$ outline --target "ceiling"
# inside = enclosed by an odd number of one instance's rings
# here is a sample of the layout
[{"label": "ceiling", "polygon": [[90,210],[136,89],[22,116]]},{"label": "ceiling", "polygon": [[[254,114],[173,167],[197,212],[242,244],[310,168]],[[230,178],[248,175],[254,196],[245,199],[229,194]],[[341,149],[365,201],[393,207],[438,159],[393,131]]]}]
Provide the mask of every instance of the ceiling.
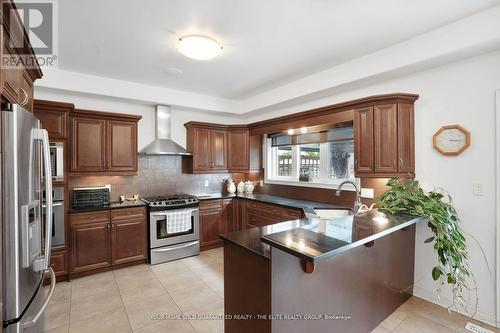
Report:
[{"label": "ceiling", "polygon": [[[140,0],[61,0],[59,4],[59,69],[90,74],[237,100],[244,99],[294,80],[384,48],[498,4],[500,0],[293,0]],[[224,44],[224,52],[218,57],[209,61],[195,61],[180,55],[175,48],[178,36],[195,33],[208,34]]]}]

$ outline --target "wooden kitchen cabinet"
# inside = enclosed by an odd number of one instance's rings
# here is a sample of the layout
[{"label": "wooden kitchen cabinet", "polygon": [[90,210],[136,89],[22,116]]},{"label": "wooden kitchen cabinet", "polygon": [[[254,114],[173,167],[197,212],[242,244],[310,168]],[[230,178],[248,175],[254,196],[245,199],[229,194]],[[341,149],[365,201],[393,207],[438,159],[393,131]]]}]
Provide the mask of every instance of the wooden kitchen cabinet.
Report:
[{"label": "wooden kitchen cabinet", "polygon": [[86,274],[109,268],[118,267],[123,264],[138,263],[145,262],[147,258],[147,237],[146,210],[144,206],[135,208],[123,208],[111,210],[70,214],[70,232],[71,236],[70,249],[70,274],[75,275],[85,272]]},{"label": "wooden kitchen cabinet", "polygon": [[301,218],[303,217],[303,213],[301,209],[291,208],[284,207],[267,203],[264,203],[252,200],[246,200],[246,222],[248,228],[260,227],[277,223]]},{"label": "wooden kitchen cabinet", "polygon": [[200,205],[200,245],[201,249],[204,249],[218,246],[222,244],[222,242],[218,236],[222,233],[223,217],[222,200],[209,200],[211,201],[201,202]]},{"label": "wooden kitchen cabinet", "polygon": [[235,231],[242,230],[246,229],[247,225],[246,218],[246,200],[244,199],[238,198],[234,198],[233,200],[232,213],[232,222],[233,230]]},{"label": "wooden kitchen cabinet", "polygon": [[128,208],[126,209],[115,210],[111,212],[111,226],[112,230],[111,237],[111,251],[112,263],[113,265],[120,264],[147,258],[146,213],[145,208]]},{"label": "wooden kitchen cabinet", "polygon": [[211,170],[214,172],[223,171],[221,172],[227,171],[227,132],[224,130],[219,130],[215,129],[210,131],[210,140],[209,142],[210,146],[210,150]]},{"label": "wooden kitchen cabinet", "polygon": [[414,105],[415,97],[408,98],[404,98],[385,101],[381,100],[376,104],[355,109],[354,122],[355,168],[355,175],[360,178],[373,177],[379,178],[402,177],[415,177],[414,120]]},{"label": "wooden kitchen cabinet", "polygon": [[110,239],[110,225],[108,221],[106,222],[92,223],[76,225],[71,225],[71,273],[76,273],[111,266]]},{"label": "wooden kitchen cabinet", "polygon": [[373,108],[372,106],[355,110],[354,121],[355,163],[355,168],[356,172],[374,172],[374,147],[373,124]]},{"label": "wooden kitchen cabinet", "polygon": [[193,173],[206,173],[227,172],[227,130],[215,127],[197,126],[187,128],[187,148],[193,155],[184,158],[186,171]]},{"label": "wooden kitchen cabinet", "polygon": [[137,171],[137,123],[118,121],[107,121],[107,135],[106,144],[107,170],[120,171]]},{"label": "wooden kitchen cabinet", "polygon": [[397,172],[398,137],[397,104],[390,104],[388,105],[378,105],[374,107],[374,140],[376,149],[375,150],[375,172],[386,173],[393,173]]},{"label": "wooden kitchen cabinet", "polygon": [[403,173],[411,173],[415,172],[415,153],[414,130],[414,108],[413,104],[405,103],[400,103],[398,106],[397,116],[398,122],[398,172]]},{"label": "wooden kitchen cabinet", "polygon": [[71,115],[71,173],[74,175],[100,174],[98,175],[133,175],[137,174],[137,122],[142,118],[139,116],[107,113],[85,110],[75,110]]},{"label": "wooden kitchen cabinet", "polygon": [[228,130],[228,169],[235,172],[239,171],[246,172],[249,168],[249,135],[248,130]]},{"label": "wooden kitchen cabinet", "polygon": [[[33,66],[33,64],[37,64],[35,55],[30,44],[28,37],[22,25],[22,21],[18,15],[9,15],[13,13],[17,13],[14,1],[2,1],[2,11],[7,14],[2,18],[1,31],[1,47],[2,63],[0,77],[0,92],[4,100],[23,106],[27,110],[33,112],[33,93],[34,81],[42,77],[42,73],[38,65]],[[17,47],[10,47],[15,44]],[[23,64],[28,63],[29,67]]]},{"label": "wooden kitchen cabinet", "polygon": [[106,121],[101,119],[88,118],[82,117],[72,117],[72,124],[71,164],[71,172],[101,172],[105,171],[106,127]]},{"label": "wooden kitchen cabinet", "polygon": [[51,252],[50,265],[50,266],[54,271],[56,278],[58,281],[65,280],[67,279],[68,269],[68,254],[67,250],[54,250]]},{"label": "wooden kitchen cabinet", "polygon": [[42,100],[34,100],[34,114],[41,122],[43,128],[47,130],[50,140],[60,140],[67,139],[68,133],[68,126],[69,114],[74,109],[74,105],[69,103],[65,103]]},{"label": "wooden kitchen cabinet", "polygon": [[191,152],[193,156],[187,156],[183,157],[183,171],[191,173],[243,172],[259,172],[261,169],[262,135],[250,136],[247,126],[233,125],[225,125],[191,122],[184,124],[187,130],[187,150]]}]

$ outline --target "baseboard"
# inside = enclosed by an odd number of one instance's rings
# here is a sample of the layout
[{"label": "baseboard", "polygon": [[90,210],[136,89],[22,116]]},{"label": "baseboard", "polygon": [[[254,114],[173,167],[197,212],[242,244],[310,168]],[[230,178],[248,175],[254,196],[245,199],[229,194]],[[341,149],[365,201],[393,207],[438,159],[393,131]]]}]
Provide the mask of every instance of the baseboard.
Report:
[{"label": "baseboard", "polygon": [[[426,289],[422,288],[418,286],[414,286],[413,291],[413,295],[420,298],[432,303],[445,307],[446,307],[453,302],[446,297],[440,296],[441,300],[437,300],[437,296],[435,291],[431,292]],[[477,311],[473,319],[480,321],[491,326],[496,327],[496,320],[494,315],[489,315],[479,311]],[[470,313],[466,313],[463,309],[457,308],[459,309],[453,309],[453,311],[457,312],[467,317],[471,317]]]}]

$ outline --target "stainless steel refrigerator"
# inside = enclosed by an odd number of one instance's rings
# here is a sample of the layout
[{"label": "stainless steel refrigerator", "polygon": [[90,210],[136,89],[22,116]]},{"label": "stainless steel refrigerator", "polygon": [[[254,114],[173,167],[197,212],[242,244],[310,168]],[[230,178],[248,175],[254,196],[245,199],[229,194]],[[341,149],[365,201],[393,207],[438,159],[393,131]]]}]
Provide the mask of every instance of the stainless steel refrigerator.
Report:
[{"label": "stainless steel refrigerator", "polygon": [[[21,332],[25,333],[34,332],[44,332],[44,312],[52,296],[55,285],[55,274],[49,266],[52,230],[52,196],[48,195],[46,201],[45,219],[42,218],[42,192],[44,188],[47,193],[52,193],[52,178],[48,176],[42,184],[43,169],[50,175],[50,151],[47,131],[41,128],[40,122],[35,116],[18,105],[4,104],[1,111],[2,159],[1,199],[3,228],[2,237],[3,272],[2,281],[3,305],[2,313],[3,327],[6,333]],[[49,290],[44,290],[43,281],[45,275],[50,276],[51,282]]]}]

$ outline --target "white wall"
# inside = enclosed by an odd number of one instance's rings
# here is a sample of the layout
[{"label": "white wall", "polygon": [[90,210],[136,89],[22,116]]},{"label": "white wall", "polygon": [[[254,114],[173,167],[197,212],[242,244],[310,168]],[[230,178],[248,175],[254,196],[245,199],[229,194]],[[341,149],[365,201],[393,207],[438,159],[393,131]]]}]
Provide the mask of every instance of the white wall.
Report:
[{"label": "white wall", "polygon": [[[482,247],[494,275],[495,273],[495,202],[494,196],[495,158],[494,142],[495,132],[494,124],[495,90],[500,89],[500,52],[495,52],[391,80],[373,84],[308,103],[246,116],[231,116],[173,109],[172,138],[180,144],[185,145],[184,123],[192,120],[223,123],[245,123],[287,114],[370,95],[394,92],[405,92],[418,93],[421,97],[416,103],[416,167],[417,177],[425,188],[444,187],[451,194],[462,218],[464,230],[472,235],[468,240],[471,268],[477,280],[479,291],[478,319],[492,323],[495,317],[495,276],[491,277],[476,240]],[[78,107],[106,111],[142,114],[143,118],[139,126],[139,147],[143,146],[151,141],[154,135],[154,105],[136,104],[127,101],[81,94],[64,94],[37,87],[36,98],[73,102]],[[430,234],[427,225],[420,225],[417,230],[415,295],[438,303],[435,292],[438,287],[430,276],[431,267],[437,262],[431,246],[422,243]],[[431,140],[433,133],[444,124],[462,124],[471,132],[472,146],[458,157],[443,157],[433,150]],[[484,196],[472,196],[472,183],[482,183],[484,191]],[[447,295],[443,294],[441,304],[447,305]]]},{"label": "white wall", "polygon": [[[35,98],[40,99],[73,103],[76,108],[95,110],[100,111],[142,115],[138,128],[138,146],[139,150],[153,140],[155,135],[155,105],[128,100],[108,97],[70,92],[62,92],[58,90],[54,90],[41,87],[36,87],[35,92]],[[177,143],[185,147],[186,143],[186,133],[184,123],[194,120],[198,121],[219,123],[226,124],[235,124],[241,122],[241,117],[218,113],[212,113],[186,109],[179,109],[172,106],[171,135],[172,139]]]},{"label": "white wall", "polygon": [[[451,194],[462,220],[465,231],[471,234],[467,239],[470,252],[470,266],[476,277],[479,289],[479,318],[490,322],[495,320],[495,200],[494,194],[495,160],[495,90],[500,89],[500,52],[495,52],[392,80],[378,83],[305,104],[251,116],[248,120],[254,121],[305,110],[370,95],[394,92],[405,92],[416,93],[420,95],[415,108],[416,154],[416,170],[417,178],[425,188],[443,187]],[[415,295],[437,302],[436,295],[437,284],[433,282],[430,273],[432,266],[437,262],[431,246],[422,243],[430,235],[429,228],[425,225],[420,225],[417,230],[416,267],[415,279],[416,283]],[[444,157],[432,149],[432,134],[445,124],[461,124],[471,132],[471,147],[458,157]],[[484,190],[484,196],[473,196],[472,191],[472,183],[482,183]],[[487,257],[493,276],[491,277],[477,243],[472,237],[480,243]],[[448,301],[444,300],[440,303],[446,305]]]}]

